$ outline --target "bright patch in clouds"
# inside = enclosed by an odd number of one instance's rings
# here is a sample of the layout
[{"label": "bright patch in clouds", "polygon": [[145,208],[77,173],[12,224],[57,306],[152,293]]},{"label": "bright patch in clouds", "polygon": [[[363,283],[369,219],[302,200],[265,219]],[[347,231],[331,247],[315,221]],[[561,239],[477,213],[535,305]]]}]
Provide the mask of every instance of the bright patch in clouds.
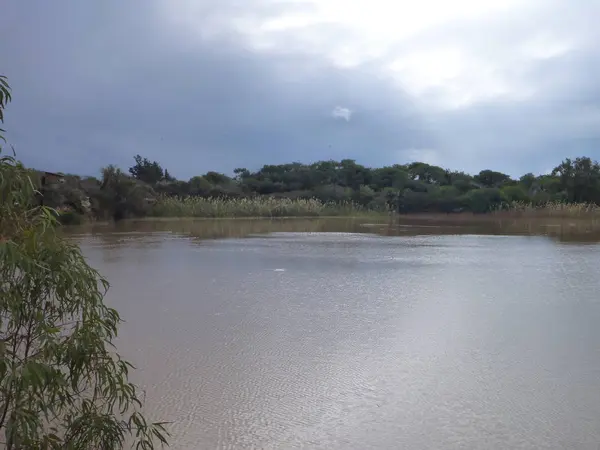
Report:
[{"label": "bright patch in clouds", "polygon": [[331,114],[333,118],[338,119],[343,119],[348,122],[350,119],[352,115],[353,111],[352,111],[348,108],[343,107],[339,106],[337,106],[332,110]]},{"label": "bright patch in clouds", "polygon": [[549,59],[561,56],[571,50],[576,46],[571,41],[571,39],[565,38],[559,39],[547,33],[541,33],[534,36],[526,42],[523,45],[521,49],[525,56],[537,59]]},{"label": "bright patch in clouds", "polygon": [[[309,55],[323,59],[340,68],[352,68],[368,63],[377,67],[382,77],[393,79],[401,90],[409,94],[428,108],[458,109],[489,100],[521,100],[535,94],[535,83],[524,81],[516,68],[522,67],[530,60],[559,57],[571,48],[551,32],[537,33],[531,29],[549,2],[540,0],[419,0],[311,0],[297,1],[257,0],[250,2],[253,6],[231,8],[227,14],[210,15],[194,0],[186,0],[168,8],[172,16],[206,36],[206,30],[221,29],[222,34],[234,32],[242,36],[246,45],[253,51]],[[524,17],[532,20],[520,28],[524,36],[507,37],[506,31]],[[208,21],[208,25],[198,25],[203,21]],[[499,31],[494,28],[499,23]]]}]

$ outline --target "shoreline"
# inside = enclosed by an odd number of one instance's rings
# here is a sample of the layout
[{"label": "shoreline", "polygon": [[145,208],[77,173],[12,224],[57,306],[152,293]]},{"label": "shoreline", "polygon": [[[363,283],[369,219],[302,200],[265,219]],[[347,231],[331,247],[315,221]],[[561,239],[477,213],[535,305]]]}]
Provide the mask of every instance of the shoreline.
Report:
[{"label": "shoreline", "polygon": [[[357,215],[290,216],[227,216],[213,217],[191,216],[151,216],[124,218],[118,221],[93,219],[85,220],[84,224],[96,224],[96,225],[135,222],[191,221],[232,221],[289,220],[359,220],[372,219],[399,222],[413,222],[417,221],[434,222],[456,222],[468,224],[504,221],[531,221],[546,220],[588,222],[600,221],[600,215],[595,213],[589,214],[571,215],[567,214],[529,213],[525,214],[507,211],[477,214],[468,212],[456,213],[420,213],[408,214],[386,213],[373,213]],[[75,224],[65,224],[62,226],[78,226]]]}]

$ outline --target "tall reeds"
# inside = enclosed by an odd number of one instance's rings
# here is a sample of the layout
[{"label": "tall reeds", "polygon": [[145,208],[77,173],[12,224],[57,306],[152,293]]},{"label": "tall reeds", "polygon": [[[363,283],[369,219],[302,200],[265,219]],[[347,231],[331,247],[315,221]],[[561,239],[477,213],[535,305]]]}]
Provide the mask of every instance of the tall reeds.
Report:
[{"label": "tall reeds", "polygon": [[576,217],[587,218],[600,218],[600,206],[592,203],[578,203],[548,202],[543,204],[535,205],[531,203],[521,202],[512,202],[495,212],[495,214],[504,215],[515,215],[525,217],[555,217],[572,218]]},{"label": "tall reeds", "polygon": [[305,217],[328,216],[351,216],[375,214],[382,214],[382,212],[373,211],[353,202],[343,202],[339,203],[329,202],[324,203],[317,199],[294,199],[269,197],[237,198],[232,199],[216,197],[208,198],[192,196],[183,198],[171,197],[160,197],[152,207],[151,215],[159,217],[189,217],[210,218],[243,217]]}]

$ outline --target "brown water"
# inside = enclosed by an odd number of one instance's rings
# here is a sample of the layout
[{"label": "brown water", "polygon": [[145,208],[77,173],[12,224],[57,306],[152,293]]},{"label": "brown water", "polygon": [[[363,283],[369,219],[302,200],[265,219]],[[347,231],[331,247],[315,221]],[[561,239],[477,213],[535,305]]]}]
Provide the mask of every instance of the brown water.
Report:
[{"label": "brown water", "polygon": [[[139,367],[134,377],[147,391],[146,412],[154,419],[173,421],[171,444],[172,449],[596,449],[600,446],[600,250],[593,229],[577,234],[571,224],[562,228],[512,223],[470,227],[396,226],[367,224],[361,220],[217,221],[132,221],[115,227],[95,226],[75,236],[92,264],[113,284],[107,299],[125,318],[118,347]],[[527,232],[549,234],[553,236],[526,236]]]}]

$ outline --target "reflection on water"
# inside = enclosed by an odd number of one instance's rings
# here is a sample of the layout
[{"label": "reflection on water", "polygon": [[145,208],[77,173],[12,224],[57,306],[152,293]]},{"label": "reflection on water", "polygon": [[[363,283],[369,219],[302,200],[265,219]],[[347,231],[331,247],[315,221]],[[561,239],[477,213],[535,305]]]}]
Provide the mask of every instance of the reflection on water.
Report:
[{"label": "reflection on water", "polygon": [[[113,284],[107,300],[118,308],[125,319],[118,346],[137,366],[136,379],[147,391],[147,411],[152,418],[173,421],[172,449],[598,449],[600,442],[600,282],[598,271],[600,247],[576,242],[574,229],[583,230],[583,225],[553,227],[538,223],[473,224],[469,225],[420,223],[375,223],[367,220],[312,220],[141,221],[79,229],[75,236],[90,261]],[[591,228],[576,239],[593,241],[596,231]],[[560,245],[559,240],[573,240],[572,245]],[[551,234],[554,239],[526,234]]]},{"label": "reflection on water", "polygon": [[67,233],[81,233],[104,234],[111,232],[136,232],[140,233],[165,232],[180,234],[206,239],[232,238],[277,232],[297,232],[308,233],[327,232],[374,233],[389,236],[444,235],[466,235],[470,234],[491,235],[546,235],[562,241],[589,242],[600,242],[600,221],[580,219],[539,219],[535,220],[515,219],[493,219],[488,216],[483,216],[483,220],[472,216],[465,217],[437,215],[429,218],[411,216],[389,219],[308,218],[296,219],[196,219],[134,220],[111,224],[101,223],[69,228]]}]

